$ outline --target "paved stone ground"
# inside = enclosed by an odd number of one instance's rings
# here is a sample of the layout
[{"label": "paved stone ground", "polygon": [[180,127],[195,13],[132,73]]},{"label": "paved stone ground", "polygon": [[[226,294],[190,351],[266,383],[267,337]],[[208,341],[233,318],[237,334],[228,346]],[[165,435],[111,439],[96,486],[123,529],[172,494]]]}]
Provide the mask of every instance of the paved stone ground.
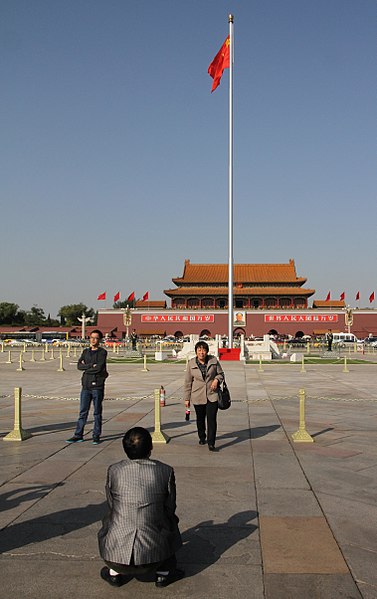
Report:
[{"label": "paved stone ground", "polygon": [[[140,365],[111,364],[106,396],[113,399],[105,402],[103,442],[98,446],[91,445],[91,423],[86,427],[88,442],[73,446],[64,442],[72,433],[78,413],[79,374],[73,364],[65,364],[66,372],[57,372],[58,360],[24,362],[25,371],[17,372],[18,363],[6,364],[7,354],[0,354],[0,436],[13,429],[13,387],[23,387],[23,427],[34,435],[24,442],[0,442],[0,547],[1,597],[14,596],[29,599],[84,597],[107,599],[113,597],[153,597],[237,599],[355,598],[377,599],[377,536],[376,365],[349,365],[350,373],[343,373],[343,365],[307,366],[303,374],[300,365],[265,365],[262,373],[257,366],[223,362],[234,403],[228,412],[219,413],[218,454],[198,445],[194,421],[185,423],[182,399],[183,365],[168,364],[152,365],[146,374]],[[123,457],[120,438],[125,430],[136,424],[153,429],[154,416],[153,389],[163,384],[167,392],[167,406],[162,409],[162,428],[170,437],[170,443],[155,446],[153,456],[172,465],[176,471],[180,525],[185,545],[178,554],[179,564],[186,570],[186,578],[165,589],[156,589],[151,578],[135,579],[120,589],[111,588],[98,577],[102,563],[98,555],[96,536],[105,508],[104,485],[107,466]],[[307,392],[306,425],[316,442],[305,444],[291,442],[291,434],[298,429],[299,404],[298,392],[301,387]]]}]

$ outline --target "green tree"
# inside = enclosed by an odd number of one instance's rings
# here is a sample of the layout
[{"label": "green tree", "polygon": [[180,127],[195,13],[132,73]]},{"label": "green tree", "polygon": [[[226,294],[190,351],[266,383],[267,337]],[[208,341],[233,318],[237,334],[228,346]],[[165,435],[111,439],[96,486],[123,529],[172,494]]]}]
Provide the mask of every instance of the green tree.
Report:
[{"label": "green tree", "polygon": [[26,312],[25,317],[25,322],[28,326],[45,325],[47,320],[45,315],[44,310],[36,305],[34,305],[30,310]]},{"label": "green tree", "polygon": [[74,304],[63,306],[59,309],[58,316],[60,317],[62,325],[72,326],[79,325],[78,318],[82,316],[84,312],[85,316],[94,317],[94,310],[81,303],[79,304]]},{"label": "green tree", "polygon": [[132,308],[135,306],[136,302],[136,300],[128,301],[129,300],[125,300],[123,301],[119,301],[114,303],[113,306],[114,309],[119,309],[128,307]]},{"label": "green tree", "polygon": [[20,318],[23,318],[19,314],[19,307],[16,303],[2,302],[0,304],[0,324],[10,325],[13,324],[19,324],[18,319],[18,314]]}]

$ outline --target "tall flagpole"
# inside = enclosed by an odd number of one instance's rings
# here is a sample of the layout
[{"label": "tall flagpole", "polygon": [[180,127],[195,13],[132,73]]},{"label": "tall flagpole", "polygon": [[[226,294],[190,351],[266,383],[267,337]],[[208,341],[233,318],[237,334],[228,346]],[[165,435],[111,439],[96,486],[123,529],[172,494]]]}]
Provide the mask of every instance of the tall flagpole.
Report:
[{"label": "tall flagpole", "polygon": [[228,270],[228,347],[233,348],[233,72],[234,50],[233,32],[234,22],[233,15],[229,15],[228,19],[229,25],[230,57],[229,72],[229,231],[228,235],[229,243]]}]

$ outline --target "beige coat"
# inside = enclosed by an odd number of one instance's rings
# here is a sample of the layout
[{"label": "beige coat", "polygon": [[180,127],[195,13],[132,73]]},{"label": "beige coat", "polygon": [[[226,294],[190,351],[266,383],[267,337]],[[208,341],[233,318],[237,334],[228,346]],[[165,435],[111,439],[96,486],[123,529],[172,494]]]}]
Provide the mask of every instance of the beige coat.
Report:
[{"label": "beige coat", "polygon": [[219,382],[219,384],[223,382],[224,378],[224,374],[221,366],[216,357],[208,354],[207,371],[206,379],[204,382],[201,371],[197,365],[195,357],[189,360],[187,367],[184,385],[184,400],[187,400],[191,402],[195,405],[206,404],[207,400],[211,402],[217,401],[218,397],[218,393],[211,390],[211,383],[216,378]]}]

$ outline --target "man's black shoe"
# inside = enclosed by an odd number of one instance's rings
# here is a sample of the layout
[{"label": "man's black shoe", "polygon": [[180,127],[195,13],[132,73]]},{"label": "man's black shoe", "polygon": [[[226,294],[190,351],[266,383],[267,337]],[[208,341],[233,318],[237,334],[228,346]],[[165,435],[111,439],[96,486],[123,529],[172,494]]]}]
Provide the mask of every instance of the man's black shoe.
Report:
[{"label": "man's black shoe", "polygon": [[209,451],[213,452],[217,452],[219,450],[213,445],[208,445],[208,447]]},{"label": "man's black shoe", "polygon": [[107,582],[112,586],[119,587],[123,585],[125,581],[122,576],[122,575],[119,574],[115,575],[110,575],[109,570],[109,568],[105,567],[103,567],[100,572],[100,574],[101,578]]},{"label": "man's black shoe", "polygon": [[75,435],[74,436],[66,440],[67,443],[72,443],[83,442],[83,438]]},{"label": "man's black shoe", "polygon": [[175,570],[170,571],[168,575],[160,575],[156,574],[156,577],[155,586],[161,588],[161,587],[165,587],[176,581],[180,580],[184,577],[185,573],[184,571],[179,569],[175,569]]},{"label": "man's black shoe", "polygon": [[199,445],[205,445],[206,443],[206,441],[201,439],[200,441],[199,439]]},{"label": "man's black shoe", "polygon": [[92,442],[94,445],[98,445],[100,442],[100,436],[96,435],[97,436],[93,436]]}]

